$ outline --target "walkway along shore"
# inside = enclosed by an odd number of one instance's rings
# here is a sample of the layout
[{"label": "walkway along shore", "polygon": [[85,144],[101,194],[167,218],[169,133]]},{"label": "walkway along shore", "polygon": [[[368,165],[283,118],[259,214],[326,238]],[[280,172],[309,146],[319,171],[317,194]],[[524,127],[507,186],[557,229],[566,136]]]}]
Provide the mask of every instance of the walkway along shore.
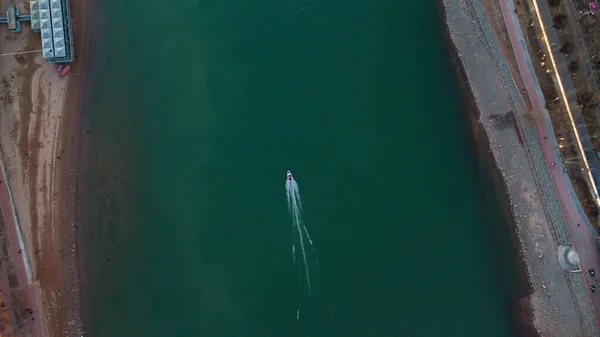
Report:
[{"label": "walkway along shore", "polygon": [[[497,33],[493,30],[485,7],[479,2],[468,0],[441,0],[449,39],[454,49],[456,61],[463,69],[464,84],[472,94],[468,103],[476,106],[478,115],[474,115],[475,127],[488,138],[490,154],[502,177],[511,207],[520,252],[526,275],[531,287],[530,293],[521,300],[520,306],[527,305],[530,316],[527,320],[540,336],[599,336],[600,332],[584,278],[581,273],[568,273],[562,270],[557,259],[557,248],[560,244],[572,242],[562,205],[555,188],[554,180],[536,126],[527,115],[530,114],[498,41]],[[576,212],[568,216],[575,216]]]}]

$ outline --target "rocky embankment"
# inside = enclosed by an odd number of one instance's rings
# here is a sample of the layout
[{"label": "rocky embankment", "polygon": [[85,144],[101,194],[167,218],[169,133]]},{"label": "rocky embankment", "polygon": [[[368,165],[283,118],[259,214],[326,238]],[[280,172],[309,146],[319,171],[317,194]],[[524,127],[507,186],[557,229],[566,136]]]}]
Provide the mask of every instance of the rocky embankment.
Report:
[{"label": "rocky embankment", "polygon": [[566,230],[564,220],[558,220],[561,209],[555,196],[548,196],[544,188],[552,182],[534,126],[505,60],[481,3],[469,0],[440,0],[447,37],[452,50],[471,115],[476,138],[480,148],[485,146],[491,160],[496,168],[508,199],[525,279],[529,284],[529,291],[515,303],[519,325],[529,327],[522,334],[536,334],[542,336],[600,336],[596,321],[583,277],[578,273],[569,273],[562,269],[557,259],[559,246]]}]

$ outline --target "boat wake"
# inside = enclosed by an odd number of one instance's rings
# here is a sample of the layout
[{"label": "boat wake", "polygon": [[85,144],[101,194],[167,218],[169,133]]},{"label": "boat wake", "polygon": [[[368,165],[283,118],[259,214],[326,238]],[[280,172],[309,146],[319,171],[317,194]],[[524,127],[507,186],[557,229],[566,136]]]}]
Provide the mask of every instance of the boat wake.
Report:
[{"label": "boat wake", "polygon": [[[292,247],[292,256],[293,262],[297,267],[297,283],[298,285],[296,318],[299,330],[300,328],[300,309],[303,302],[310,310],[310,316],[312,322],[320,315],[321,309],[328,309],[329,316],[332,314],[331,307],[322,290],[318,281],[319,273],[319,259],[312,239],[307,228],[302,219],[302,203],[298,185],[289,170],[286,181],[286,194],[289,213],[292,219],[292,230],[293,234]],[[306,294],[301,290],[306,289]]]},{"label": "boat wake", "polygon": [[310,297],[312,298],[312,288],[306,250],[307,244],[314,251],[314,246],[307,229],[302,220],[302,205],[298,185],[296,181],[292,178],[290,173],[286,182],[286,188],[289,212],[292,218],[292,222],[294,234],[294,239],[292,243],[292,253],[293,261],[296,262],[296,245],[299,245],[300,249],[299,255],[301,256],[304,267],[305,277]]}]

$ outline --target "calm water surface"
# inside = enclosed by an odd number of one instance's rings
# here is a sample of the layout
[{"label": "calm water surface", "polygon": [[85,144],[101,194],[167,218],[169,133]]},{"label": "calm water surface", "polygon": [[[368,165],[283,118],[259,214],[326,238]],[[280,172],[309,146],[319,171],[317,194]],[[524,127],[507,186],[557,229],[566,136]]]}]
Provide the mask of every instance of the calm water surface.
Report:
[{"label": "calm water surface", "polygon": [[[454,75],[441,34],[440,16],[433,1],[402,2],[396,0],[184,1],[175,7],[164,1],[149,0],[141,4],[115,0],[96,9],[90,86],[84,117],[83,163],[80,186],[80,220],[83,255],[83,300],[87,332],[94,336],[242,336],[246,337],[341,336],[345,337],[412,336],[516,336],[511,327],[511,302],[516,286],[506,222],[476,159]],[[292,261],[292,229],[285,198],[285,171],[292,170],[302,190],[304,220],[318,252],[319,272],[313,277],[319,290],[311,302]],[[308,262],[315,271],[317,262],[312,255]],[[298,306],[303,311],[299,322],[295,321]]]}]

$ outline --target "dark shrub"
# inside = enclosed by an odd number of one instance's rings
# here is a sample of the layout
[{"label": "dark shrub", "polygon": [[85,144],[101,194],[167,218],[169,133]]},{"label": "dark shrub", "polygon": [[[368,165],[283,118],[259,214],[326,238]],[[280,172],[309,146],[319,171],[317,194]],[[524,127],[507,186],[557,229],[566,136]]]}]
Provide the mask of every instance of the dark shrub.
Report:
[{"label": "dark shrub", "polygon": [[568,65],[568,68],[571,73],[573,73],[577,72],[579,68],[579,64],[575,61],[570,61]]},{"label": "dark shrub", "polygon": [[551,7],[558,7],[560,4],[560,0],[548,0],[548,5]]},{"label": "dark shrub", "polygon": [[560,52],[564,54],[568,54],[572,53],[575,49],[575,48],[574,44],[570,42],[567,42],[563,44],[560,49]]},{"label": "dark shrub", "polygon": [[567,27],[568,25],[568,19],[565,15],[561,14],[559,14],[553,18],[554,27],[557,29],[562,29]]}]

